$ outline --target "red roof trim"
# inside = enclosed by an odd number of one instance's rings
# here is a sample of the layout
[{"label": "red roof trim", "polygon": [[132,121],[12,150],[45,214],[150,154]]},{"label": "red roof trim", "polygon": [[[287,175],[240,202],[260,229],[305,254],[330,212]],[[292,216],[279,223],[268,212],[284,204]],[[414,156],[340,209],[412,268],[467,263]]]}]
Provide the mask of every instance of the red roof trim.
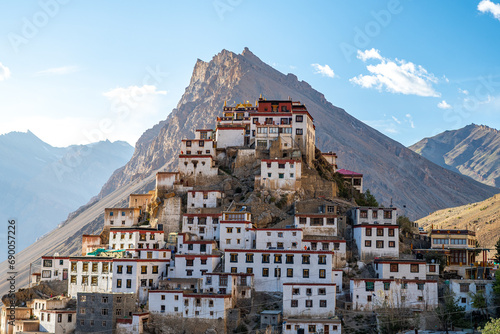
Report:
[{"label": "red roof trim", "polygon": [[395,229],[399,228],[399,225],[392,225],[374,224],[361,224],[359,225],[355,225],[352,227],[357,228],[363,227],[368,228],[386,228]]},{"label": "red roof trim", "polygon": [[217,127],[217,130],[245,130],[245,127]]},{"label": "red roof trim", "polygon": [[213,217],[222,216],[222,213],[219,213],[211,214],[210,213],[206,214],[199,213],[189,214],[187,213],[182,216],[189,217]]},{"label": "red roof trim", "polygon": [[284,253],[301,254],[332,254],[335,252],[331,251],[327,251],[295,250],[273,249],[262,250],[256,249],[227,249],[223,250],[227,253],[228,252],[249,253],[281,253],[286,254]]},{"label": "red roof trim", "polygon": [[301,163],[301,161],[300,160],[286,159],[262,159],[261,162],[270,163],[274,162],[283,163]]},{"label": "red roof trim", "polygon": [[336,286],[336,284],[334,283],[283,283],[284,287],[286,285],[290,285],[307,286]]},{"label": "red roof trim", "polygon": [[179,158],[211,158],[209,159],[213,160],[213,157],[210,155],[187,155],[181,154],[180,153]]}]

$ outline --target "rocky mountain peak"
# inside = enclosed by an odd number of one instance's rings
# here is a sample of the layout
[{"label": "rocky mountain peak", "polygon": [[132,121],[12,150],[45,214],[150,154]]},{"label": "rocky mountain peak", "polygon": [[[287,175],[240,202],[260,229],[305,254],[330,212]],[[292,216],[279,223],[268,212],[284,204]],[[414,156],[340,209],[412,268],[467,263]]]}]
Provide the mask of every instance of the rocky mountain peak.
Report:
[{"label": "rocky mountain peak", "polygon": [[214,128],[216,117],[221,115],[224,101],[229,105],[245,102],[254,103],[261,94],[268,99],[291,99],[304,103],[315,120],[317,145],[322,151],[337,151],[339,166],[365,174],[365,184],[383,205],[388,205],[392,202],[397,206],[408,208],[406,213],[419,217],[433,210],[468,203],[472,200],[483,200],[498,191],[446,170],[435,165],[351,116],[342,109],[336,107],[326,100],[323,94],[313,89],[307,82],[301,81],[293,74],[285,75],[262,61],[246,47],[240,55],[224,49],[207,62],[199,60],[195,64],[190,82],[177,106],[164,122],[145,132],[144,140],[138,142],[134,156],[126,166],[115,173],[101,190],[101,197],[132,180],[145,178],[158,169],[167,170],[174,170],[177,165],[176,159],[182,139],[193,137],[196,128]]}]

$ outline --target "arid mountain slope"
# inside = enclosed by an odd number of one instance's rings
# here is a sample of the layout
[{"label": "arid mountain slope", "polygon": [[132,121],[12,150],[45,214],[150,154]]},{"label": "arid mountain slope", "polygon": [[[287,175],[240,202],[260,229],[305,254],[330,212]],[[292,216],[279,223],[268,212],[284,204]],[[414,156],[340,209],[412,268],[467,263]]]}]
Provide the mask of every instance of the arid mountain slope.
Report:
[{"label": "arid mountain slope", "polygon": [[150,174],[153,169],[163,168],[173,170],[176,166],[175,157],[179,150],[180,139],[194,135],[194,130],[200,128],[213,127],[215,117],[220,115],[225,99],[230,104],[246,101],[254,102],[260,94],[269,99],[285,99],[291,97],[304,103],[315,119],[317,144],[321,150],[338,152],[339,158],[339,166],[365,174],[365,188],[369,188],[384,205],[389,205],[392,199],[394,205],[401,207],[406,204],[407,209],[406,213],[413,218],[421,217],[437,209],[454,206],[485,199],[500,191],[444,169],[434,164],[351,116],[342,109],[336,107],[326,100],[324,96],[304,81],[299,81],[294,74],[284,75],[263,62],[246,48],[241,55],[224,50],[208,62],[197,60],[190,83],[177,106],[167,118],[162,128],[156,127],[147,131],[137,144],[135,152],[129,163],[123,169],[117,170],[103,188],[99,196],[103,196],[129,181],[142,178]]},{"label": "arid mountain slope", "polygon": [[451,131],[447,131],[430,138],[425,138],[409,147],[410,149],[442,167],[455,171],[472,178],[475,180],[491,186],[500,187],[500,131],[481,125],[472,124],[463,128]]},{"label": "arid mountain slope", "polygon": [[483,201],[452,208],[437,211],[417,221],[425,229],[430,229],[433,224],[435,228],[451,229],[455,228],[459,229],[463,229],[467,228],[476,229],[477,235],[479,242],[482,247],[487,247],[492,249],[488,256],[491,257],[495,255],[494,247],[500,236],[500,195],[496,195]]}]

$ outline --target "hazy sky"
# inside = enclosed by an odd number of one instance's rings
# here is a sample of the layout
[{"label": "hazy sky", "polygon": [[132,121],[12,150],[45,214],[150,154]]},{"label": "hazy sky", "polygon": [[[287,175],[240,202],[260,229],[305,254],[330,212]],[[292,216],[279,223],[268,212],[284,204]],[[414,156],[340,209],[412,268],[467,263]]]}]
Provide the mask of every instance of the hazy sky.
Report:
[{"label": "hazy sky", "polygon": [[207,61],[223,49],[241,53],[245,46],[267,63],[284,73],[293,73],[324,94],[330,102],[403,144],[409,145],[425,137],[474,123],[500,128],[500,1],[479,0],[455,1],[261,1],[239,0],[191,1],[91,1],[63,0],[13,1],[0,3],[0,133],[29,130],[53,146],[86,143],[104,139],[128,141],[132,146],[144,131],[166,117],[176,105],[188,83],[197,58]]}]

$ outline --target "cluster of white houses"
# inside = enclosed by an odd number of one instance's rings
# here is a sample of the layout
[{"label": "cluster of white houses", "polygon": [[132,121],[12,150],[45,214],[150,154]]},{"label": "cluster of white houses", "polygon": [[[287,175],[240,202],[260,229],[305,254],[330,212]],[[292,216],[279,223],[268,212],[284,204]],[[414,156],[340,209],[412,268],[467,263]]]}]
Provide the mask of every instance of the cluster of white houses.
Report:
[{"label": "cluster of white houses", "polygon": [[[337,293],[346,296],[352,309],[371,311],[381,307],[409,307],[413,309],[430,310],[438,305],[437,279],[440,270],[439,265],[422,260],[400,258],[400,237],[396,208],[355,207],[342,214],[335,199],[316,198],[308,208],[295,211],[292,224],[284,227],[260,228],[246,206],[224,205],[225,193],[218,188],[207,188],[208,181],[219,175],[218,158],[229,148],[237,148],[241,165],[260,151],[280,152],[260,159],[260,175],[255,176],[255,189],[293,193],[301,187],[304,169],[311,165],[315,157],[315,129],[311,115],[301,103],[290,100],[269,101],[261,98],[256,104],[240,104],[234,107],[224,106],[223,115],[217,119],[216,128],[195,130],[195,139],[181,140],[178,171],[157,173],[155,190],[145,194],[131,194],[128,208],[106,208],[104,214],[104,231],[99,235],[83,235],[81,256],[42,256],[41,272],[33,275],[34,282],[54,280],[68,281],[68,297],[77,301],[77,310],[66,310],[66,304],[49,308],[49,299],[42,307],[36,299],[26,315],[25,332],[30,325],[37,330],[57,333],[109,331],[119,329],[130,332],[140,332],[150,313],[189,319],[193,318],[225,322],[239,301],[252,298],[256,292],[282,293],[282,308],[279,316],[271,311],[263,312],[262,319],[273,326],[280,326],[283,333],[342,333],[341,322],[336,316]],[[471,281],[469,291],[487,290],[476,278],[487,275],[471,265],[475,260],[475,233],[471,231],[451,231],[433,230],[430,235],[432,250],[442,252],[446,255],[452,268]],[[375,277],[350,279],[350,284],[343,283],[344,273],[348,271],[347,260],[357,256],[360,261],[373,263]],[[362,191],[362,174],[344,170],[338,170],[355,189]],[[322,154],[333,169],[337,170],[336,153]],[[22,330],[8,325],[2,320],[2,333],[15,333]],[[458,293],[466,290],[464,282],[451,285]],[[346,241],[345,224],[348,219],[352,231]],[[416,249],[415,254],[426,253],[427,249]],[[136,312],[140,305],[148,311]],[[353,249],[346,249],[349,241]]]}]

